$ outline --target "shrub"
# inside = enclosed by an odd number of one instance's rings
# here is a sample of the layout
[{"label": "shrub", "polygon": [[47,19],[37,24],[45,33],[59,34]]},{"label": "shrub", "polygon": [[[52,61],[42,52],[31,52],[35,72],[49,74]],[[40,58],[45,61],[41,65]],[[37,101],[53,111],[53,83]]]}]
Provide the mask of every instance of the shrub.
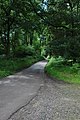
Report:
[{"label": "shrub", "polygon": [[31,56],[26,56],[28,57],[20,58],[10,58],[8,59],[4,58],[0,58],[0,78],[13,74],[16,72],[21,70],[30,66],[34,63],[40,60],[39,59],[39,58]]},{"label": "shrub", "polygon": [[78,73],[78,72],[80,69],[80,65],[77,63],[73,64],[73,66],[71,68],[71,73]]},{"label": "shrub", "polygon": [[18,46],[15,51],[15,56],[18,57],[20,57],[31,56],[35,55],[35,49],[31,46]]},{"label": "shrub", "polygon": [[33,47],[34,45],[34,49],[35,49],[37,54],[40,54],[41,52],[41,46],[40,41],[37,40],[36,42],[34,39]]},{"label": "shrub", "polygon": [[58,58],[52,57],[51,58],[49,61],[48,65],[52,67],[57,66],[55,67],[59,66],[63,66],[64,62],[64,59],[63,58],[59,56]]}]

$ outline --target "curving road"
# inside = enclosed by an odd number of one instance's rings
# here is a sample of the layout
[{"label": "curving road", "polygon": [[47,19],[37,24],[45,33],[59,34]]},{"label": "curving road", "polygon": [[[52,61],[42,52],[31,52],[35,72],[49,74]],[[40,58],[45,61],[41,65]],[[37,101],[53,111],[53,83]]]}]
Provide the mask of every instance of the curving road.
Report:
[{"label": "curving road", "polygon": [[24,70],[20,72],[15,75],[10,76],[0,81],[0,120],[80,120],[80,85],[77,85],[69,84],[59,81],[55,79],[51,79],[47,76],[45,75],[44,70],[44,66],[46,65],[46,61],[42,61],[35,64],[29,68]]}]

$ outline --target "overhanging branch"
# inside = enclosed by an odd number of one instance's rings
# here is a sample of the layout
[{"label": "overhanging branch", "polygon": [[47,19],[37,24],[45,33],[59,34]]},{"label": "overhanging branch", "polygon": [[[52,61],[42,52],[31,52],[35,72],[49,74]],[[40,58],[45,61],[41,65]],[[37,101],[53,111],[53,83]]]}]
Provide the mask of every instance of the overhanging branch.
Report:
[{"label": "overhanging branch", "polygon": [[45,20],[44,16],[40,13],[38,13],[32,1],[30,0],[29,0],[34,12],[36,13],[36,15],[40,17],[44,22],[45,23],[50,26],[57,28],[61,27],[65,29],[68,29],[68,27],[61,25],[54,25],[50,22]]}]

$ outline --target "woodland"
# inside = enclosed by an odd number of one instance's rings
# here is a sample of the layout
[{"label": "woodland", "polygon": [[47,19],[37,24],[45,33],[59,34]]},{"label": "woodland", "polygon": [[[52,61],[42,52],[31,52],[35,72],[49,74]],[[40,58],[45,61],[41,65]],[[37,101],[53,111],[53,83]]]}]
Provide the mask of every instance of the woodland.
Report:
[{"label": "woodland", "polygon": [[[80,0],[0,0],[0,60],[1,68],[0,73],[4,76],[9,75],[7,74],[12,74],[11,70],[14,71],[21,68],[26,67],[26,60],[32,60],[30,64],[36,61],[43,60],[41,59],[46,59],[49,61],[53,61],[57,61],[55,65],[54,64],[54,62],[49,66],[49,68],[46,67],[47,70],[53,66],[59,67],[60,66],[67,68],[64,66],[68,66],[68,71],[72,72],[72,74],[78,74],[80,70],[80,19]],[[11,65],[13,64],[14,65],[9,68],[7,67]],[[9,73],[6,73],[7,69],[9,69]],[[27,66],[29,66],[28,62],[27,61]],[[23,67],[23,63],[25,63],[24,65]],[[80,77],[79,74],[78,77]],[[6,68],[4,67],[7,66]]]}]

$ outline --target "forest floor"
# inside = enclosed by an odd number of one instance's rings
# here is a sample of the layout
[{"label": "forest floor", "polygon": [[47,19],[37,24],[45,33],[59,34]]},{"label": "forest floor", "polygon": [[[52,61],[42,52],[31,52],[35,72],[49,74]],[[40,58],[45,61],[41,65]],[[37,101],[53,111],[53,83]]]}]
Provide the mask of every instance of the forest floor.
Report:
[{"label": "forest floor", "polygon": [[[15,75],[10,76],[4,79],[3,85],[2,86],[0,82],[0,120],[76,120],[80,120],[80,85],[69,84],[58,80],[49,78],[44,72],[44,68],[46,64],[46,62],[44,61],[42,61],[35,64],[29,68],[24,70],[23,71],[18,73]],[[1,107],[1,102],[3,102],[3,107]],[[3,108],[3,111],[1,115],[1,112],[1,108]],[[9,95],[12,93],[12,96]],[[4,95],[6,96],[4,99]],[[13,101],[12,103],[12,99],[13,97]],[[4,114],[4,111],[6,113]],[[14,93],[12,92],[15,91]],[[3,88],[3,92],[2,90]],[[2,91],[2,95],[1,93]],[[1,118],[2,116],[2,119]],[[6,119],[5,118],[6,116]]]}]

